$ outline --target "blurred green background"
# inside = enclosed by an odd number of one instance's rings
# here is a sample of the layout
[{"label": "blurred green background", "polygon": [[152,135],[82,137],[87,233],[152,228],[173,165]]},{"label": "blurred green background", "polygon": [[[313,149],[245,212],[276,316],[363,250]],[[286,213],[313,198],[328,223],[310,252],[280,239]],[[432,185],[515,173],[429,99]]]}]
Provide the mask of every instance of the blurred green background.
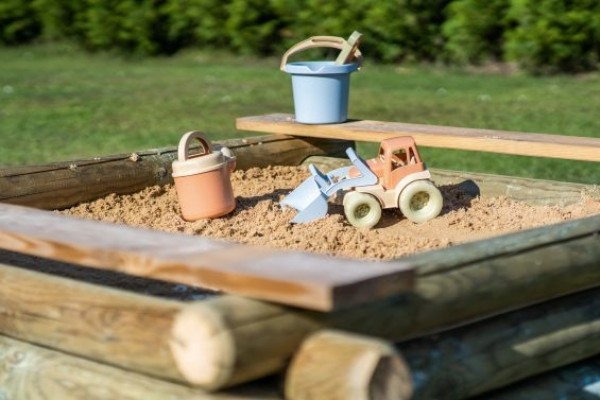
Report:
[{"label": "blurred green background", "polygon": [[[181,134],[192,129],[204,130],[214,139],[251,135],[235,131],[235,117],[293,111],[289,77],[278,70],[279,57],[288,46],[309,36],[323,34],[347,37],[355,29],[364,33],[362,48],[367,60],[362,71],[351,76],[350,118],[600,137],[600,75],[600,2],[585,0],[489,0],[380,1],[316,0],[82,0],[6,0],[0,4],[0,165],[39,164],[50,161],[88,157],[176,145]],[[600,184],[600,166],[589,163],[424,148],[423,155],[431,167]],[[368,157],[375,146],[359,145],[359,150]]]}]

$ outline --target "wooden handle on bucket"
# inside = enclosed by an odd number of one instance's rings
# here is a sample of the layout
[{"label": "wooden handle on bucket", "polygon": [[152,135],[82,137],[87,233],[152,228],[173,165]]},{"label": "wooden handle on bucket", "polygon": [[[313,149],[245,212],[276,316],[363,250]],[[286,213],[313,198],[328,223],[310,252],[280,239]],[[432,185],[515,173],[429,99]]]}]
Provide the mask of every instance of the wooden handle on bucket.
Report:
[{"label": "wooden handle on bucket", "polygon": [[[283,56],[280,65],[280,70],[284,71],[288,58],[292,55],[307,49],[314,48],[319,48],[323,47],[334,48],[341,50],[348,47],[349,45],[344,38],[332,36],[315,36],[307,39],[296,44],[286,51]],[[356,49],[354,53],[354,58],[356,58],[359,69],[362,64],[363,58],[360,50]]]},{"label": "wooden handle on bucket", "polygon": [[203,152],[199,153],[199,156],[208,154],[212,153],[212,146],[210,142],[206,137],[205,134],[199,131],[192,131],[185,133],[180,140],[178,147],[178,161],[186,161],[189,157],[189,148],[190,144],[193,140],[197,140],[200,144],[202,148]]}]

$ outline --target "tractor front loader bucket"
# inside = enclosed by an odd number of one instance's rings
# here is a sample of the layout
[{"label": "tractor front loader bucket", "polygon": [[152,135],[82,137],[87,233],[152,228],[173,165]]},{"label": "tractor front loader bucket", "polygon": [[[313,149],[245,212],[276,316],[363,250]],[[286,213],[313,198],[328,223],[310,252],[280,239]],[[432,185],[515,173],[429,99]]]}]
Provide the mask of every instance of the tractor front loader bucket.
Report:
[{"label": "tractor front loader bucket", "polygon": [[321,190],[314,176],[308,178],[292,192],[282,200],[280,204],[296,209],[298,213],[291,222],[294,223],[303,223],[312,221],[326,216],[328,208],[328,198]]},{"label": "tractor front loader bucket", "polygon": [[378,178],[368,167],[366,163],[358,157],[352,148],[348,148],[346,152],[353,164],[358,169],[360,176],[349,178],[351,167],[343,167],[324,174],[320,171],[311,163],[308,168],[312,175],[308,178],[292,192],[282,200],[280,204],[294,208],[299,212],[291,222],[294,223],[303,223],[312,221],[326,216],[328,209],[328,201],[329,197],[334,195],[338,192],[350,189],[354,187],[373,185],[377,182]]}]

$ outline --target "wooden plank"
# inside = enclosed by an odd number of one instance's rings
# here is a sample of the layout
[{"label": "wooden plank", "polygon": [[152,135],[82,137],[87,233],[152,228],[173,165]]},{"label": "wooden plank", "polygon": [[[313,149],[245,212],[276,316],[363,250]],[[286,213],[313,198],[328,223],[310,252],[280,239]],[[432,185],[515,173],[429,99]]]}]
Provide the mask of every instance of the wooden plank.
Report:
[{"label": "wooden plank", "polygon": [[276,382],[260,383],[245,386],[219,393],[208,393],[203,390],[152,378],[145,375],[109,366],[89,360],[41,347],[0,335],[0,398],[8,399],[45,400],[49,399],[72,400],[104,400],[108,399],[131,400],[236,400],[255,399],[274,400],[283,399],[277,392]]},{"label": "wooden plank", "polygon": [[0,264],[8,265],[59,277],[69,278],[77,283],[86,283],[123,290],[134,293],[166,299],[185,301],[195,301],[215,296],[221,295],[221,293],[201,288],[181,285],[177,283],[145,278],[102,269],[95,269],[44,258],[8,251],[0,249]]},{"label": "wooden plank", "polygon": [[401,261],[387,262],[369,262],[336,258],[296,252],[289,252],[241,245],[198,237],[167,233],[66,217],[51,212],[0,203],[0,248],[13,251],[99,268],[109,269],[130,274],[197,286],[324,311],[342,308],[387,297],[410,289],[414,281],[411,266]]},{"label": "wooden plank", "polygon": [[387,122],[360,120],[338,124],[322,125],[311,125],[296,123],[291,114],[268,114],[270,115],[244,117],[236,119],[236,126],[238,130],[301,136],[374,142],[379,142],[385,138],[408,135],[413,137],[419,146],[424,146],[528,156],[546,157],[600,162],[600,138],[564,136],[545,134],[515,132],[492,130]]},{"label": "wooden plank", "polygon": [[[158,184],[162,185],[171,182],[171,163],[177,156],[177,148],[165,148],[134,153],[55,163],[39,166],[23,166],[0,169],[0,202],[10,203],[47,209],[57,209],[66,208],[82,202],[94,200],[111,193],[123,194],[136,192],[146,187]],[[333,155],[344,156],[344,148],[354,145],[347,141],[333,141],[318,139],[302,139],[278,136],[259,137],[218,141],[214,142],[230,147],[237,155],[237,168],[242,169],[272,165],[297,165],[309,155]]]}]

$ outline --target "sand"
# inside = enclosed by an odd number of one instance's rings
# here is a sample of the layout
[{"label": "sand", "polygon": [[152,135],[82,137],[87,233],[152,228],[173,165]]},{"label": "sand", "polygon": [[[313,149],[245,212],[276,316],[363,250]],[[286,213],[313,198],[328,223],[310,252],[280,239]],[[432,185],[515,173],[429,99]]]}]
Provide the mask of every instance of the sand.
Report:
[{"label": "sand", "polygon": [[564,207],[552,206],[532,206],[503,197],[471,197],[454,186],[440,186],[445,201],[441,216],[422,224],[415,224],[402,217],[398,210],[384,210],[382,221],[373,229],[357,229],[346,222],[341,205],[330,204],[328,217],[308,224],[290,224],[296,211],[279,205],[280,200],[309,175],[304,167],[267,167],[234,172],[232,178],[237,204],[236,210],[228,216],[216,219],[187,222],[181,218],[175,189],[171,185],[150,187],[132,195],[111,195],[60,212],[69,215],[172,232],[179,232],[277,248],[293,249],[346,257],[369,259],[390,259],[431,249],[440,248],[520,230],[564,221],[600,213],[600,201],[584,195],[580,203]]}]

